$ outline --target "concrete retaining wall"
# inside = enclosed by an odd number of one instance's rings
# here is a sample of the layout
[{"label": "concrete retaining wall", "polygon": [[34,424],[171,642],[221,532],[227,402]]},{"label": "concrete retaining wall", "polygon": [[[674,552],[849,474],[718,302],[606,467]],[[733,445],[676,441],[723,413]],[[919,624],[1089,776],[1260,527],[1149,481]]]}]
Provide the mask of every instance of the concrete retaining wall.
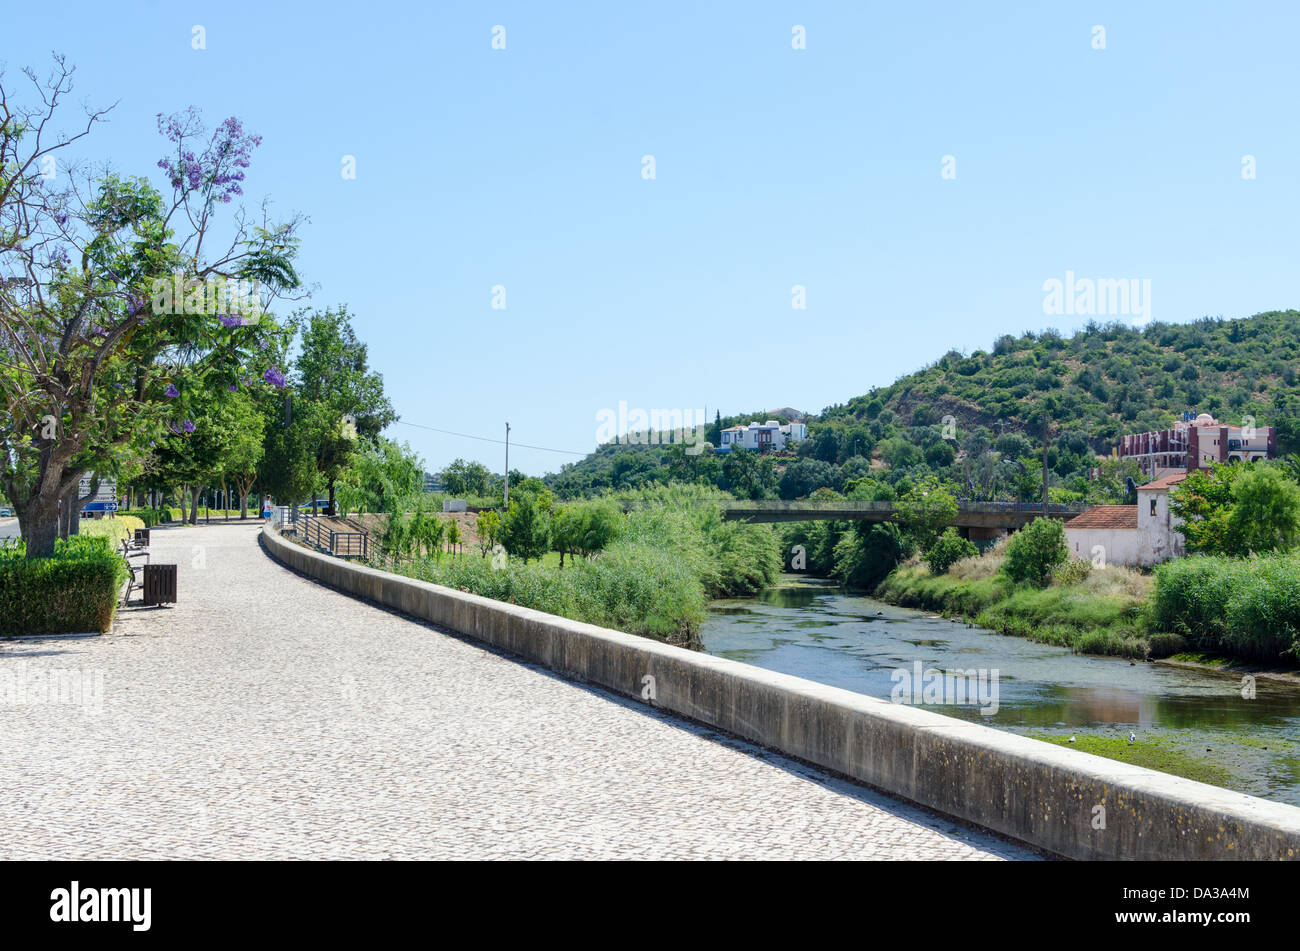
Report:
[{"label": "concrete retaining wall", "polygon": [[[635,698],[1060,855],[1080,859],[1300,859],[1300,809],[1044,743],[913,707],[900,705],[616,631],[569,620],[330,558],[282,539],[268,524],[261,533],[267,550],[277,560],[332,587],[481,640],[563,674]],[[1104,828],[1094,828],[1100,816],[1095,807],[1104,806]]]}]

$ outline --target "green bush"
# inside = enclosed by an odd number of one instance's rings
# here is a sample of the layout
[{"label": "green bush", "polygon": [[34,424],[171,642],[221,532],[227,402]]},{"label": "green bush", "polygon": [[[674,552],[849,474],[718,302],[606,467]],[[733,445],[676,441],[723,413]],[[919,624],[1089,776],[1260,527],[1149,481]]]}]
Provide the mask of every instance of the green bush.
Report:
[{"label": "green bush", "polygon": [[926,562],[932,574],[939,575],[946,573],[950,566],[960,560],[978,555],[978,549],[973,543],[959,535],[955,527],[948,527],[935,543],[926,556]]},{"label": "green bush", "polygon": [[75,536],[69,539],[56,541],[55,555],[49,558],[27,560],[23,545],[0,552],[0,635],[73,633],[107,630],[112,622],[120,589],[126,578],[126,565],[107,537]]},{"label": "green bush", "polygon": [[1184,635],[1196,650],[1225,653],[1235,657],[1276,663],[1288,656],[1300,656],[1300,554],[1262,555],[1239,560],[1225,556],[1197,555],[1164,563],[1155,569],[1155,588],[1150,609],[1152,625]]},{"label": "green bush", "polygon": [[170,511],[166,509],[141,508],[128,510],[118,513],[119,517],[126,515],[139,517],[146,527],[151,528],[157,525],[164,524],[172,520]]},{"label": "green bush", "polygon": [[1003,569],[1013,581],[1033,583],[1042,588],[1050,581],[1052,570],[1057,566],[1065,563],[1069,556],[1062,523],[1058,520],[1044,517],[1035,519],[1023,528],[1013,533],[1007,544]]}]

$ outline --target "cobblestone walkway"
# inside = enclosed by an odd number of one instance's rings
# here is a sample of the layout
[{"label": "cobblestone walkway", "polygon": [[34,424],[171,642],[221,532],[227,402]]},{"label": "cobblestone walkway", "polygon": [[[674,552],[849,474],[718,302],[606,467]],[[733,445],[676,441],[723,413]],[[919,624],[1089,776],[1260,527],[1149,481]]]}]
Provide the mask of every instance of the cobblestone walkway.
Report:
[{"label": "cobblestone walkway", "polygon": [[[307,581],[272,562],[256,542],[257,524],[214,525],[154,531],[153,560],[180,564],[180,604],[166,609],[125,609],[108,637],[0,642],[0,859],[108,858],[788,858],[969,859],[1032,858],[1030,853],[750,746],[567,681]],[[33,687],[53,669],[81,672],[81,696],[42,697]]]}]

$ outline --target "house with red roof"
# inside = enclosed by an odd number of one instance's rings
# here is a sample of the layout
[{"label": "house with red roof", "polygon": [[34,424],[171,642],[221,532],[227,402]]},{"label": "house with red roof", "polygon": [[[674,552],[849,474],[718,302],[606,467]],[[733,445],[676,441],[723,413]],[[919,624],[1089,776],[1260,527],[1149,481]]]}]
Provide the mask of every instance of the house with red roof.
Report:
[{"label": "house with red roof", "polygon": [[1137,487],[1137,505],[1097,505],[1065,523],[1064,528],[1071,556],[1092,562],[1099,567],[1111,564],[1134,566],[1150,566],[1185,554],[1184,536],[1178,531],[1179,522],[1169,507],[1169,491],[1186,479],[1186,473],[1176,473]]}]

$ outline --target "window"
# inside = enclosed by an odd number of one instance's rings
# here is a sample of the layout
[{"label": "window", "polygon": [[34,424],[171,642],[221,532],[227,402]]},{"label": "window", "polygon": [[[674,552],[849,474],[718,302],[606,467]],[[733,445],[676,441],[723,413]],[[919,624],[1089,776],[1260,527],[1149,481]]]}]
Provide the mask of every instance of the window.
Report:
[{"label": "window", "polygon": [[1154,517],[1157,513],[1157,499],[1153,497],[1150,501],[1150,515]]}]

